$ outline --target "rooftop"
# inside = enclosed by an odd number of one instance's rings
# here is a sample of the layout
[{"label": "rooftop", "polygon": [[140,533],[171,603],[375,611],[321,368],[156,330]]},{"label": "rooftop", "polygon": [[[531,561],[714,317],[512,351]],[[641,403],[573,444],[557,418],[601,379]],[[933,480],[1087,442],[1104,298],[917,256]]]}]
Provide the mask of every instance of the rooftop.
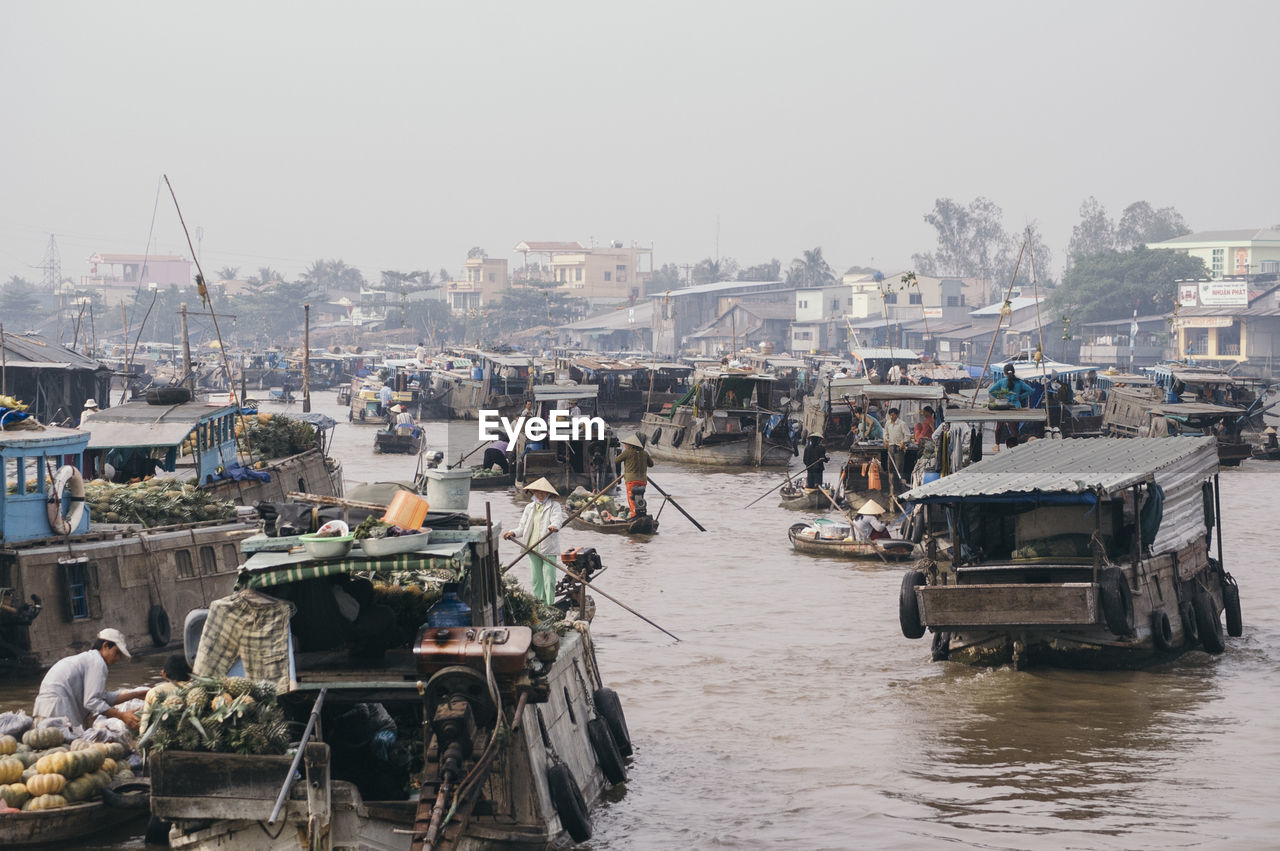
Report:
[{"label": "rooftop", "polygon": [[1165,247],[1173,247],[1211,243],[1276,242],[1280,242],[1280,229],[1272,228],[1251,228],[1249,229],[1238,229],[1197,232],[1158,242],[1148,243],[1148,248]]}]

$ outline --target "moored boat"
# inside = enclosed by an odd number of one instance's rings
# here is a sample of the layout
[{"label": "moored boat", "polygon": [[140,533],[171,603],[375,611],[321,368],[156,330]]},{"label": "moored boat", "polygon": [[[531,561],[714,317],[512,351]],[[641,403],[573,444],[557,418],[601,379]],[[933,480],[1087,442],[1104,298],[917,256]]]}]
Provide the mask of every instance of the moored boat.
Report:
[{"label": "moored boat", "polygon": [[949,658],[980,665],[1044,663],[1075,667],[1134,667],[1175,657],[1193,648],[1223,653],[1223,613],[1231,636],[1243,633],[1238,588],[1222,560],[1217,450],[1213,438],[1168,437],[1031,442],[904,493],[901,498],[933,512],[945,511],[952,537],[950,563],[938,559],[936,543],[926,536],[926,562],[904,578],[899,603],[901,631],[910,639],[934,632],[934,659]]},{"label": "moored boat", "polygon": [[76,847],[106,830],[140,819],[146,815],[146,810],[113,807],[100,800],[62,806],[47,810],[0,813],[0,846],[6,849],[55,846],[63,848]]},{"label": "moored boat", "polygon": [[828,486],[824,485],[820,488],[808,488],[794,482],[790,482],[779,491],[780,499],[780,507],[796,510],[819,510],[827,508],[833,504],[835,498]]},{"label": "moored boat", "polygon": [[808,554],[889,562],[899,562],[909,560],[915,556],[917,547],[911,541],[892,538],[861,540],[854,536],[849,525],[843,522],[820,518],[810,523],[795,523],[788,529],[788,537],[795,551]]}]

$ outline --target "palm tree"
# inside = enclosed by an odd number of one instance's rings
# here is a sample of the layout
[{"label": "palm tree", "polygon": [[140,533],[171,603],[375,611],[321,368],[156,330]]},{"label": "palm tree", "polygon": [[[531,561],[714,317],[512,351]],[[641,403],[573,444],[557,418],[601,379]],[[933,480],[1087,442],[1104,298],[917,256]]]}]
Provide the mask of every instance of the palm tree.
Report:
[{"label": "palm tree", "polygon": [[237,276],[239,272],[239,267],[225,266],[216,271],[217,279],[225,281],[233,280],[237,280]]}]

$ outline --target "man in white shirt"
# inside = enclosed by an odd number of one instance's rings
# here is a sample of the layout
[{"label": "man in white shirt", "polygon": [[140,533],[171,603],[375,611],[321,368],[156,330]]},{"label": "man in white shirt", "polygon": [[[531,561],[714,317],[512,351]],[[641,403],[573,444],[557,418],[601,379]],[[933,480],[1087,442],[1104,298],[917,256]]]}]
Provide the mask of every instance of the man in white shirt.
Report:
[{"label": "man in white shirt", "polygon": [[883,427],[885,444],[890,462],[890,471],[895,485],[903,483],[905,476],[905,447],[911,435],[905,423],[901,421],[899,408],[889,408],[886,422]]},{"label": "man in white shirt", "polygon": [[379,401],[384,415],[390,410],[394,396],[394,392],[389,384],[383,384],[379,391]]},{"label": "man in white shirt", "polygon": [[145,697],[148,689],[144,688],[128,691],[108,691],[106,687],[108,668],[123,659],[131,658],[122,632],[108,627],[99,633],[91,649],[59,660],[46,673],[35,701],[32,715],[37,719],[65,716],[76,730],[87,727],[93,716],[105,716],[119,719],[134,730],[138,729],[139,720],[135,712],[117,710],[115,706],[126,701]]},{"label": "man in white shirt", "polygon": [[424,341],[420,341],[415,350],[415,356],[418,366],[423,366],[426,364],[427,356],[427,351]]}]

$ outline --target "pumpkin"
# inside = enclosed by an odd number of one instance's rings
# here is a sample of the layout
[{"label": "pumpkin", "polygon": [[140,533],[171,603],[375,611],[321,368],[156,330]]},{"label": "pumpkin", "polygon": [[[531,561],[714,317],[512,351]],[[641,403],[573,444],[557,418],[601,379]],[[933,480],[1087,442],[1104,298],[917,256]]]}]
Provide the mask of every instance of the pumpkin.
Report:
[{"label": "pumpkin", "polygon": [[17,753],[18,741],[12,736],[8,735],[0,736],[0,756],[8,756]]},{"label": "pumpkin", "polygon": [[20,760],[10,757],[0,758],[0,784],[8,784],[16,782],[20,780],[25,769],[25,767]]},{"label": "pumpkin", "polygon": [[60,729],[53,727],[34,728],[23,734],[22,742],[36,749],[47,749],[63,744],[65,740]]},{"label": "pumpkin", "polygon": [[86,775],[68,783],[62,792],[69,803],[87,801],[97,796],[101,789],[95,777]]},{"label": "pumpkin", "polygon": [[41,796],[55,794],[61,792],[65,786],[67,781],[66,777],[60,774],[38,774],[26,781],[27,790],[34,796]]},{"label": "pumpkin", "polygon": [[67,806],[67,801],[63,796],[54,794],[46,794],[33,798],[25,803],[22,807],[23,811],[36,811],[53,809]]},{"label": "pumpkin", "polygon": [[26,768],[22,775],[22,780],[24,783],[32,777],[37,775],[38,773],[34,767],[34,766]]},{"label": "pumpkin", "polygon": [[99,743],[91,742],[84,739],[77,739],[70,743],[70,750],[72,752],[96,747]]},{"label": "pumpkin", "polygon": [[9,806],[19,808],[31,797],[24,784],[20,783],[14,783],[7,785],[0,785],[0,799],[3,799]]},{"label": "pumpkin", "polygon": [[116,774],[118,770],[116,760],[109,758],[102,760],[101,770],[110,775]]},{"label": "pumpkin", "polygon": [[112,778],[103,771],[99,771],[89,776],[97,779],[99,783],[99,788],[104,788],[112,782]]},{"label": "pumpkin", "polygon": [[130,768],[125,767],[120,770],[117,775],[116,774],[117,779],[131,779],[135,776],[133,772]]},{"label": "pumpkin", "polygon": [[40,754],[29,749],[25,751],[19,751],[13,755],[13,758],[20,760],[26,767],[32,766],[39,758]]}]

